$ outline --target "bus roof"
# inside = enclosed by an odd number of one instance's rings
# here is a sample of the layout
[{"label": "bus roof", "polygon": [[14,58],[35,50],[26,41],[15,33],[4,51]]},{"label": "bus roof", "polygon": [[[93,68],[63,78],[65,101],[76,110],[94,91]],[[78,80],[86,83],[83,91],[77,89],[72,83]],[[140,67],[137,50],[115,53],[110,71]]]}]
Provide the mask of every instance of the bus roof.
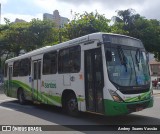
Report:
[{"label": "bus roof", "polygon": [[40,54],[51,51],[70,46],[77,44],[83,43],[87,42],[91,40],[102,40],[102,35],[109,35],[123,37],[128,38],[139,41],[141,40],[128,36],[119,34],[107,33],[102,32],[98,32],[98,33],[89,34],[84,36],[73,39],[59,44],[51,46],[46,46],[32,51],[16,57],[6,60],[6,63],[21,59],[27,58]]}]

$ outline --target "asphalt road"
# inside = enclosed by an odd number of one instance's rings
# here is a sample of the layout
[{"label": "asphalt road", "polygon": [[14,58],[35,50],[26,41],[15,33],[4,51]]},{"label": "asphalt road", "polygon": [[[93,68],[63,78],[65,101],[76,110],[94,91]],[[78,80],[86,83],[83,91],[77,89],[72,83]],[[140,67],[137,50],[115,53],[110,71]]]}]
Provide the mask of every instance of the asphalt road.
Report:
[{"label": "asphalt road", "polygon": [[[146,109],[142,111],[127,115],[121,116],[111,117],[107,117],[99,115],[85,113],[81,113],[79,117],[73,117],[66,115],[68,114],[63,113],[61,108],[59,108],[52,106],[44,105],[32,104],[32,103],[25,105],[20,105],[16,99],[10,98],[5,96],[4,94],[0,93],[0,125],[56,125],[63,126],[67,128],[66,130],[64,128],[65,133],[71,133],[71,131],[66,131],[68,129],[74,131],[73,133],[98,133],[96,132],[91,132],[83,130],[81,132],[77,129],[71,126],[65,126],[63,125],[116,125],[160,125],[160,94],[154,95],[154,101],[155,99],[154,105],[152,108]],[[63,131],[59,131],[55,133],[64,133]],[[126,133],[121,131],[122,132],[113,132],[116,133]],[[109,131],[107,132],[102,132],[105,133],[109,133]]]}]

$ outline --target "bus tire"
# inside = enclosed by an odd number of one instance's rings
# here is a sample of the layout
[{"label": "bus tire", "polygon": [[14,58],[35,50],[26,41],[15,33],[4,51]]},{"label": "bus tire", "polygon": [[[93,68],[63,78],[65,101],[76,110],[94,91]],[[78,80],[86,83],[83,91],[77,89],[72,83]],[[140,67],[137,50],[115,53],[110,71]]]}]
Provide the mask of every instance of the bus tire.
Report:
[{"label": "bus tire", "polygon": [[79,115],[78,106],[78,102],[76,96],[73,94],[69,94],[66,101],[66,110],[69,115],[74,116],[78,116]]},{"label": "bus tire", "polygon": [[21,105],[24,105],[26,102],[24,92],[21,88],[19,91],[18,89],[18,100]]}]

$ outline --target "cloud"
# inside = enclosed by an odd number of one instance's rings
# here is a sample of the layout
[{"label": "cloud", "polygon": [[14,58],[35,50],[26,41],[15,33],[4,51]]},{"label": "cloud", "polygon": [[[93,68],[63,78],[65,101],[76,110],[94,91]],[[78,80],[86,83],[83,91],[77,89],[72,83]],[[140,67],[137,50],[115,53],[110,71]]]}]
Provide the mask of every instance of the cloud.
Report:
[{"label": "cloud", "polygon": [[15,21],[16,18],[22,19],[29,22],[31,19],[36,18],[42,19],[43,17],[43,12],[45,12],[31,1],[33,0],[19,0],[21,1],[17,0],[0,0],[1,4],[1,24],[2,24],[6,23],[4,22],[4,18],[8,18],[11,22]]},{"label": "cloud", "polygon": [[77,6],[83,5],[87,5],[89,6],[95,3],[100,3],[103,7],[104,8],[110,9],[122,7],[123,5],[123,7],[127,7],[133,5],[138,5],[138,4],[142,5],[146,0],[78,0],[80,1],[74,0],[59,0],[57,1],[61,2],[59,1],[64,2],[76,5]]},{"label": "cloud", "polygon": [[5,25],[4,18],[8,18],[11,22],[14,22],[16,18],[22,19],[28,22],[29,22],[34,18],[38,18],[42,20],[42,14],[37,14],[33,16],[31,15],[18,14],[6,13],[8,14],[4,14],[3,13],[1,22],[3,25],[4,23]]},{"label": "cloud", "polygon": [[[1,22],[4,23],[3,18],[5,17],[13,21],[17,18],[22,19],[29,21],[33,18],[38,18],[42,19],[43,17],[43,13],[48,13],[53,14],[53,11],[57,9],[59,12],[61,16],[69,18],[71,20],[73,17],[74,12],[82,14],[86,11],[89,12],[94,12],[97,10],[99,14],[104,14],[106,18],[110,19],[111,17],[116,15],[117,13],[114,11],[119,10],[125,10],[131,8],[136,10],[136,13],[138,13],[143,16],[150,19],[151,18],[160,19],[160,14],[159,9],[160,1],[158,0],[108,0],[0,0],[0,2],[2,6],[2,17]],[[71,11],[72,9],[72,13],[71,15]]]},{"label": "cloud", "polygon": [[2,2],[2,13],[13,13],[17,14],[15,13],[22,14],[36,14],[40,12],[41,12],[41,8],[40,8],[31,1],[33,0],[26,0],[28,1],[24,0],[10,0],[6,1],[6,4],[4,4]]},{"label": "cloud", "polygon": [[7,0],[0,0],[1,5],[2,4],[5,4],[9,1]]},{"label": "cloud", "polygon": [[[111,18],[113,14],[114,16],[115,14],[115,12],[114,11],[109,9],[103,8],[102,7],[101,3],[97,3],[93,2],[88,7],[88,4],[81,4],[75,5],[75,4],[68,1],[68,2],[62,0],[58,1],[60,0],[33,0],[34,4],[44,9],[46,13],[47,13],[53,14],[53,11],[57,9],[59,12],[61,16],[69,18],[70,20],[72,19],[75,12],[78,13],[82,14],[83,13],[86,11],[89,12],[95,12],[96,10],[101,14],[106,14],[104,15],[108,18]],[[72,9],[72,13],[71,15],[71,11]]]},{"label": "cloud", "polygon": [[[130,8],[135,9],[137,13],[144,16],[149,19],[151,18],[160,19],[160,14],[159,9],[160,1],[158,0],[126,0],[78,0],[57,0],[60,2],[71,4],[77,7],[77,8],[85,5],[91,9],[93,9],[92,6],[93,5],[97,5],[96,8],[96,9],[100,9],[107,12],[109,11],[110,13],[115,14],[114,12],[117,10],[125,10]],[[85,9],[88,10],[88,8]]]},{"label": "cloud", "polygon": [[160,1],[158,0],[152,0],[152,2],[149,0],[147,0],[143,6],[142,9],[144,10],[141,10],[140,14],[141,12],[141,16],[142,15],[149,19],[156,19],[160,20]]}]

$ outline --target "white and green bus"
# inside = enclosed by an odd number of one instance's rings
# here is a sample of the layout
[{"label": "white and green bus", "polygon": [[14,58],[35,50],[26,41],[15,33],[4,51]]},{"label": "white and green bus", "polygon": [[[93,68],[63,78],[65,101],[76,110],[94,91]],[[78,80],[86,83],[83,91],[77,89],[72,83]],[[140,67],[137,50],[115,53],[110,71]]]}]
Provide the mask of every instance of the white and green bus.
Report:
[{"label": "white and green bus", "polygon": [[77,115],[78,111],[88,112],[106,115],[118,115],[127,114],[145,109],[153,106],[153,100],[151,83],[149,67],[147,55],[144,46],[140,40],[127,36],[117,34],[101,33],[94,33],[52,46],[49,46],[38,49],[17,57],[10,59],[5,62],[5,94],[11,97],[18,98],[20,104],[25,104],[26,101],[31,101],[58,106],[63,108],[71,115]]}]

